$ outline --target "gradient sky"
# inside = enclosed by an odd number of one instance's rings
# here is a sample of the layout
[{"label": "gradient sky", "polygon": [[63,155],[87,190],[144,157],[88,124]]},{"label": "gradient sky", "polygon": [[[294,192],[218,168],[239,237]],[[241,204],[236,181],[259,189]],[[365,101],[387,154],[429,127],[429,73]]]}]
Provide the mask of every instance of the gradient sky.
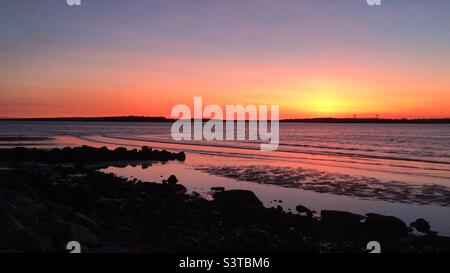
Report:
[{"label": "gradient sky", "polygon": [[0,8],[0,117],[108,116],[123,115],[170,116],[171,107],[177,104],[192,104],[194,96],[203,96],[204,104],[279,104],[282,118],[305,117],[349,117],[356,114],[361,117],[402,117],[413,118],[450,117],[450,0],[384,0],[381,7],[369,7],[364,0],[166,0],[83,0],[82,7],[68,7],[64,0],[1,0]]}]

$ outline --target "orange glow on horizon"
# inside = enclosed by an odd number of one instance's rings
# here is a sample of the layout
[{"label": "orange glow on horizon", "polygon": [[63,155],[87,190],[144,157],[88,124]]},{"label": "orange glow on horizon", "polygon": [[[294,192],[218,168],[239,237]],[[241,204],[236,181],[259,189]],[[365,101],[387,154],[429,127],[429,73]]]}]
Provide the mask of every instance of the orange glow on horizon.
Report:
[{"label": "orange glow on horizon", "polygon": [[[447,104],[450,99],[450,78],[430,75],[405,75],[404,71],[396,69],[382,70],[376,64],[364,66],[349,62],[342,64],[337,57],[336,63],[319,59],[303,62],[292,60],[287,64],[277,62],[259,63],[249,61],[170,58],[159,56],[137,56],[133,55],[115,56],[103,53],[96,57],[102,62],[93,62],[90,66],[67,64],[63,66],[48,61],[35,67],[31,66],[20,75],[20,81],[7,80],[0,83],[0,88],[6,91],[1,93],[0,108],[0,117],[36,117],[103,116],[160,116],[169,117],[171,108],[178,104],[192,104],[193,96],[203,96],[204,104],[276,104],[280,105],[280,118],[343,117],[351,117],[355,114],[361,117],[404,118],[441,118],[450,117],[450,109]],[[112,64],[107,66],[98,64],[106,62]],[[47,67],[44,71],[40,69],[41,65]]]}]

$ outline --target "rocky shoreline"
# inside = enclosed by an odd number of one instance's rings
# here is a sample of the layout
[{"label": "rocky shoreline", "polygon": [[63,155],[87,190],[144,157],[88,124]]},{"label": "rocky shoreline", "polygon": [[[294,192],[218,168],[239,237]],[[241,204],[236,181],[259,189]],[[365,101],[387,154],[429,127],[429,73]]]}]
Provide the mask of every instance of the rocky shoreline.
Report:
[{"label": "rocky shoreline", "polygon": [[151,161],[185,160],[185,154],[153,150],[145,147],[140,150],[95,148],[85,147],[46,150],[19,148],[0,151],[0,252],[68,252],[66,246],[69,241],[79,241],[83,252],[96,253],[175,253],[179,252],[200,253],[209,252],[232,253],[288,253],[367,252],[366,246],[369,241],[380,241],[383,252],[450,252],[450,238],[437,235],[423,218],[408,225],[398,218],[375,214],[359,215],[342,211],[323,210],[317,218],[311,210],[299,204],[296,213],[285,212],[280,208],[265,208],[260,200],[250,191],[238,190],[227,191],[223,188],[214,189],[213,200],[206,200],[196,193],[188,195],[185,188],[174,175],[160,181],[148,182],[127,179],[98,171],[98,164],[112,164],[107,162],[125,162],[130,160]]}]

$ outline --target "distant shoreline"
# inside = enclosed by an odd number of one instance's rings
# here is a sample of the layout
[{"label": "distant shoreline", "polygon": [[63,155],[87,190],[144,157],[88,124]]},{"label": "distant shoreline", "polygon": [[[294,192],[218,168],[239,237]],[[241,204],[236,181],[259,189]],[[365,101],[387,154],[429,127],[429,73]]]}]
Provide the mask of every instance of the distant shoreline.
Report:
[{"label": "distant shoreline", "polygon": [[[286,123],[336,123],[379,124],[450,124],[450,118],[430,119],[388,119],[366,118],[308,118],[306,119],[283,119],[279,122]],[[154,117],[132,116],[120,116],[116,117],[74,117],[52,118],[0,118],[0,121],[48,121],[71,122],[173,122],[177,120],[173,119],[169,119],[164,117]],[[202,121],[208,121],[207,119]]]}]

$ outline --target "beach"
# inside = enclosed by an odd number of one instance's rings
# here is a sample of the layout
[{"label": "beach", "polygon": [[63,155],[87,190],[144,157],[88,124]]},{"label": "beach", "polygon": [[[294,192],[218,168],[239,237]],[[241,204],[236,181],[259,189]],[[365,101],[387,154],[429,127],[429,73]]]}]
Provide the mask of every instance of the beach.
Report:
[{"label": "beach", "polygon": [[[55,160],[51,162],[22,158],[16,151],[18,165],[2,159],[1,181],[12,179],[28,184],[25,188],[31,187],[32,197],[46,200],[48,193],[35,189],[36,185],[21,178],[15,178],[15,172],[49,177],[47,183],[64,180],[67,184],[52,194],[63,195],[79,182],[90,188],[92,181],[81,177],[97,176],[113,184],[117,182],[127,188],[127,193],[116,192],[112,196],[96,189],[94,200],[111,200],[111,209],[116,205],[119,209],[113,217],[96,213],[106,205],[92,203],[88,210],[59,201],[52,204],[59,208],[55,219],[81,224],[71,216],[73,212],[80,213],[102,227],[96,231],[86,227],[96,239],[96,243],[90,242],[89,251],[115,250],[135,252],[159,252],[186,251],[189,247],[199,251],[222,252],[235,247],[237,236],[244,231],[245,237],[256,229],[263,234],[248,236],[263,236],[267,251],[320,252],[364,252],[367,243],[373,236],[385,241],[383,236],[365,226],[368,219],[392,224],[397,232],[383,231],[389,239],[393,236],[404,243],[388,244],[387,249],[392,252],[423,251],[446,251],[450,227],[449,176],[447,151],[448,125],[406,125],[396,132],[388,125],[342,125],[338,128],[333,125],[281,125],[281,149],[274,152],[262,152],[255,148],[259,143],[183,143],[171,141],[167,134],[170,124],[158,123],[118,123],[24,122],[3,122],[0,139],[3,149],[11,149],[17,146],[38,149],[42,151],[59,148],[89,146],[112,151],[117,148],[140,151],[143,147],[185,154],[184,160],[145,160],[141,157],[112,158],[95,156],[99,162],[78,162]],[[258,211],[256,219],[247,222],[230,212],[237,208],[228,208],[215,199],[216,191],[232,193],[237,190],[247,192],[238,203],[244,204],[251,199],[251,215]],[[134,200],[144,185],[158,185],[146,193],[149,199],[157,198],[161,204],[150,203],[174,221],[175,227],[168,228],[158,217],[151,225],[140,218],[154,210],[145,200]],[[167,233],[173,228],[178,237],[182,234],[190,234],[185,239],[192,243],[165,242],[159,245],[142,239],[143,231],[149,228],[165,234],[152,237],[171,238]],[[171,191],[170,186],[162,182],[175,175],[182,194]],[[105,233],[104,228],[114,230],[114,236],[123,237],[124,242],[114,239],[109,241],[96,235]],[[419,146],[424,138],[429,142],[440,142],[442,149],[430,149]],[[349,235],[348,244],[338,244],[336,240],[342,237],[341,230],[356,229]],[[206,240],[196,237],[195,224],[212,237]],[[242,251],[257,251],[261,245],[241,244]],[[425,232],[417,230],[412,223],[425,224]],[[52,244],[51,251],[66,251],[62,246]],[[361,130],[366,132],[363,141],[358,140]],[[295,241],[298,245],[288,247],[288,241]],[[425,136],[434,131],[434,139]],[[291,235],[291,227],[299,229]],[[346,146],[334,143],[347,141]],[[388,152],[388,145],[397,147]],[[17,199],[9,205],[18,206]],[[121,223],[133,223],[126,228]],[[272,225],[282,219],[278,227]],[[192,227],[182,226],[183,221]],[[386,133],[391,135],[382,141]],[[378,146],[373,144],[387,142]]]},{"label": "beach", "polygon": [[[450,237],[440,236],[434,233],[426,220],[418,219],[409,225],[397,218],[373,213],[362,215],[336,210],[322,210],[317,218],[315,212],[300,204],[296,206],[296,213],[284,211],[279,199],[277,207],[267,208],[251,190],[228,190],[223,187],[210,188],[212,198],[208,200],[195,192],[187,195],[187,190],[173,174],[158,181],[142,181],[136,178],[128,179],[98,170],[110,166],[121,168],[128,166],[139,166],[143,169],[151,169],[152,165],[187,160],[184,153],[173,153],[147,148],[128,150],[124,148],[109,149],[84,146],[72,148],[45,150],[18,148],[0,151],[2,166],[0,173],[1,201],[0,205],[1,233],[0,247],[3,252],[67,252],[66,243],[73,241],[82,244],[81,252],[88,253],[222,253],[231,251],[242,253],[288,253],[369,252],[366,247],[369,239],[382,243],[384,252],[450,252]],[[422,235],[413,234],[414,230],[419,231]]]}]

